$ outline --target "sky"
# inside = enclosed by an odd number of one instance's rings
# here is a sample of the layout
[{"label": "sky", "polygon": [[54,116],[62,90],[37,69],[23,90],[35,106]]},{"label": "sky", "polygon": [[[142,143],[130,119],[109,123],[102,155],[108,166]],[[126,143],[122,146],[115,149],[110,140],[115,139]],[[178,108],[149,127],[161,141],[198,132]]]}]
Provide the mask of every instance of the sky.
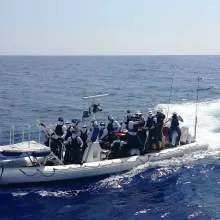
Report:
[{"label": "sky", "polygon": [[220,54],[220,0],[0,0],[0,55],[182,55],[192,55],[196,54],[203,55],[213,55]]}]

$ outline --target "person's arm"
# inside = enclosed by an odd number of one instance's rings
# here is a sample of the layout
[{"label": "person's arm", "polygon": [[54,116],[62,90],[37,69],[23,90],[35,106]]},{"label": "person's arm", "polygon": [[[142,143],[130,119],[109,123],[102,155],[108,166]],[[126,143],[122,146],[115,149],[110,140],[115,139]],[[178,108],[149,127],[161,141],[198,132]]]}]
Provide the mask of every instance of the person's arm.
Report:
[{"label": "person's arm", "polygon": [[173,118],[168,118],[168,119],[165,123],[165,124],[171,121],[172,119]]},{"label": "person's arm", "polygon": [[78,144],[79,142],[80,144],[80,145],[81,150],[83,146],[83,142],[81,138],[79,137],[77,137]]},{"label": "person's arm", "polygon": [[179,121],[184,122],[184,121],[181,116],[178,116]]},{"label": "person's arm", "polygon": [[62,134],[61,139],[65,139],[67,132],[67,128],[64,124],[62,127],[63,135]]},{"label": "person's arm", "polygon": [[66,145],[68,144],[71,143],[71,137],[69,137],[66,141],[62,142]]}]

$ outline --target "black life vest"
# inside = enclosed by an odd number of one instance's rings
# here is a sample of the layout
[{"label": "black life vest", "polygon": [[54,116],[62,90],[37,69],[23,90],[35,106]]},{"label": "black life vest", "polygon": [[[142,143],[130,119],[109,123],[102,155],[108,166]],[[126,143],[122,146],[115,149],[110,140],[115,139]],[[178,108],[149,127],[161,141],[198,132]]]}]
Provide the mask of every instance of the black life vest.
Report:
[{"label": "black life vest", "polygon": [[71,141],[70,145],[72,149],[79,149],[80,148],[80,144],[77,139],[79,137],[74,138],[74,140],[71,136]]},{"label": "black life vest", "polygon": [[135,125],[133,125],[133,132],[138,132],[139,125],[137,124]]},{"label": "black life vest", "polygon": [[86,142],[88,137],[87,130],[86,131],[84,134],[81,130],[81,134],[80,137],[84,143]]},{"label": "black life vest", "polygon": [[173,128],[177,128],[179,125],[178,117],[176,116],[172,116],[171,127]]},{"label": "black life vest", "polygon": [[155,126],[154,117],[150,118],[148,116],[147,123],[147,127],[149,127],[149,128],[153,126],[154,124]]},{"label": "black life vest", "polygon": [[110,133],[114,132],[113,123],[114,121],[110,122],[109,121],[107,128],[108,132]]},{"label": "black life vest", "polygon": [[62,129],[63,125],[57,125],[55,129],[55,133],[59,136],[62,136],[63,134],[63,130]]},{"label": "black life vest", "polygon": [[105,128],[103,128],[99,130],[99,138],[103,135],[104,129]]},{"label": "black life vest", "polygon": [[159,115],[158,113],[155,117],[157,118],[157,124],[163,125],[163,122],[165,118],[165,115],[161,113]]},{"label": "black life vest", "polygon": [[126,119],[125,125],[129,125],[127,124],[131,121],[132,117],[133,116],[128,116],[127,114]]},{"label": "black life vest", "polygon": [[65,139],[66,140],[70,137],[71,137],[72,134],[70,130],[71,128],[70,126],[67,130],[66,136]]}]

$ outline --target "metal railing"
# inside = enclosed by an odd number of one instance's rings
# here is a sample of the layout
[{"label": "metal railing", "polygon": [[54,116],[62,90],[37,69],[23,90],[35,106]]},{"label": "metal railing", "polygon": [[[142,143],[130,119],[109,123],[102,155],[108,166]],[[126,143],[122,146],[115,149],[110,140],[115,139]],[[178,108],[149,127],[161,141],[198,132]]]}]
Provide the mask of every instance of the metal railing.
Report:
[{"label": "metal railing", "polygon": [[15,126],[11,125],[10,130],[10,144],[9,142],[10,146],[12,146],[13,148],[14,144],[14,127]]},{"label": "metal railing", "polygon": [[30,140],[31,142],[30,137],[30,125],[22,125],[22,146],[24,142],[25,131],[25,127],[29,128],[28,129],[28,147],[30,147]]}]

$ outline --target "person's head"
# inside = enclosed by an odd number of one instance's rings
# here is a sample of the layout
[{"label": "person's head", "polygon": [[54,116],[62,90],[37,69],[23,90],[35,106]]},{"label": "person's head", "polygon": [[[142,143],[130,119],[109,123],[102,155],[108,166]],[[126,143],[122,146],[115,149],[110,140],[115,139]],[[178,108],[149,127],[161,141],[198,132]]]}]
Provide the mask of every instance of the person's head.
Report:
[{"label": "person's head", "polygon": [[100,123],[100,128],[103,129],[105,128],[105,123],[103,122]]},{"label": "person's head", "polygon": [[87,130],[87,126],[85,125],[83,125],[81,129],[81,130],[84,134]]},{"label": "person's head", "polygon": [[70,126],[75,127],[77,126],[77,120],[76,119],[72,119],[72,125]]},{"label": "person's head", "polygon": [[153,112],[151,111],[148,112],[148,117],[151,118],[153,117]]},{"label": "person's head", "polygon": [[59,116],[57,124],[60,125],[64,125],[64,120],[61,116],[60,118]]},{"label": "person's head", "polygon": [[69,128],[70,127],[70,123],[67,119],[65,122],[66,127]]},{"label": "person's head", "polygon": [[131,116],[131,111],[129,110],[127,110],[127,116]]},{"label": "person's head", "polygon": [[72,133],[72,138],[76,138],[77,136],[77,131],[73,130]]},{"label": "person's head", "polygon": [[158,108],[156,112],[158,113],[156,114],[162,114],[163,112],[163,110],[159,108]]},{"label": "person's head", "polygon": [[112,122],[114,121],[114,119],[112,115],[109,115],[108,118],[109,121]]},{"label": "person's head", "polygon": [[93,127],[97,126],[98,124],[96,119],[93,119],[91,122]]},{"label": "person's head", "polygon": [[177,115],[177,113],[175,112],[173,112],[173,116],[176,117]]}]

